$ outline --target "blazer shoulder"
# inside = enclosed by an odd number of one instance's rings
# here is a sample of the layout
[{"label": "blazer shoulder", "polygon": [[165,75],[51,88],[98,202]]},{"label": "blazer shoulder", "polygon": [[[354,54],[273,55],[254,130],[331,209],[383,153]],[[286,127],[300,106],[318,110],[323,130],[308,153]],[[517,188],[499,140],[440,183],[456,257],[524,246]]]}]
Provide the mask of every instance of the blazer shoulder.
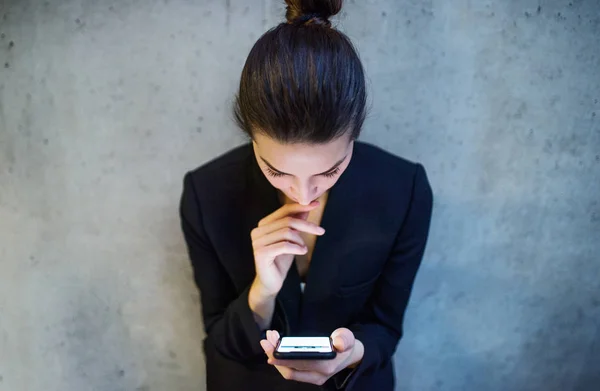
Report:
[{"label": "blazer shoulder", "polygon": [[248,166],[250,154],[252,149],[250,144],[243,144],[221,154],[214,158],[191,170],[186,173],[194,182],[207,182],[213,184],[224,181],[224,178],[229,178],[229,181],[237,180],[244,175],[244,169]]},{"label": "blazer shoulder", "polygon": [[373,144],[365,142],[357,142],[358,149],[363,159],[361,159],[371,172],[381,173],[381,175],[392,176],[397,179],[402,178],[412,181],[415,175],[421,171],[424,173],[425,169],[422,164],[397,155]]},{"label": "blazer shoulder", "polygon": [[250,160],[252,149],[251,144],[245,144],[234,148],[204,163],[198,167],[187,172],[184,177],[183,184],[183,192],[193,192],[199,202],[229,202],[230,198],[240,194],[243,190],[246,183],[245,178]]},{"label": "blazer shoulder", "polygon": [[[391,218],[396,222],[393,226],[400,227],[410,209],[424,218],[430,216],[433,203],[433,191],[424,166],[420,163],[412,161],[389,152],[377,146],[361,142],[358,149],[363,170],[361,175],[363,187],[368,189],[369,200],[375,200],[376,205],[382,205],[381,213],[382,219]],[[390,214],[391,209],[397,211]],[[400,217],[399,221],[394,219]]]},{"label": "blazer shoulder", "polygon": [[195,178],[211,177],[217,174],[220,175],[225,171],[229,173],[237,168],[246,166],[251,148],[250,144],[243,144],[221,154],[216,157],[189,171],[189,174]]}]

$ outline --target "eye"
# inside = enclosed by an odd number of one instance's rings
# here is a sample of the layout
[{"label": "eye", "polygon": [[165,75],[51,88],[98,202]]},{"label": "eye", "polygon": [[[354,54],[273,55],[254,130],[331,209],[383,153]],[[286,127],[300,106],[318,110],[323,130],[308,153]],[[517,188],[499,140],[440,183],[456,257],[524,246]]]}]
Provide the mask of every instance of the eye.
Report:
[{"label": "eye", "polygon": [[329,178],[331,178],[335,176],[339,173],[340,169],[338,166],[336,169],[328,173],[324,174],[323,175]]},{"label": "eye", "polygon": [[[285,174],[278,172],[275,171],[268,167],[266,167],[267,172],[270,176],[278,178],[283,176],[287,174]],[[324,176],[328,178],[332,178],[336,176],[339,172],[341,168],[338,167],[332,171],[328,173],[322,174]]]},{"label": "eye", "polygon": [[273,177],[280,177],[284,176],[284,174],[277,172],[268,167],[267,166],[267,171],[268,175],[272,176]]}]

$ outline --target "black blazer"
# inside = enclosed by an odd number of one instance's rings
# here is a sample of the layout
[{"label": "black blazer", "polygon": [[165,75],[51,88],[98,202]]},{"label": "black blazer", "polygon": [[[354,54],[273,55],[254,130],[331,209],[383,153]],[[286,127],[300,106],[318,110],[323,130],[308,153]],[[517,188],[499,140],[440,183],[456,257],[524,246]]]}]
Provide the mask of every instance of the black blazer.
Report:
[{"label": "black blazer", "polygon": [[297,268],[292,265],[277,299],[271,329],[276,329],[283,335],[319,334],[328,335],[338,327],[348,327],[365,346],[364,358],[354,371],[346,370],[333,377],[323,387],[286,380],[268,363],[259,342],[263,331],[256,324],[248,304],[248,292],[255,275],[255,271],[250,233],[259,220],[281,207],[277,194],[260,169],[250,143],[240,146],[186,174],[180,206],[181,224],[193,268],[195,281],[200,291],[203,317],[207,336],[204,341],[208,391],[237,390],[313,390],[331,389],[392,391],[394,387],[392,356],[402,335],[403,318],[411,290],[427,241],[433,198],[431,188],[423,166],[393,155],[377,147],[361,142],[355,142],[353,155],[347,168],[330,191],[321,224],[327,233],[317,239],[302,295]]}]

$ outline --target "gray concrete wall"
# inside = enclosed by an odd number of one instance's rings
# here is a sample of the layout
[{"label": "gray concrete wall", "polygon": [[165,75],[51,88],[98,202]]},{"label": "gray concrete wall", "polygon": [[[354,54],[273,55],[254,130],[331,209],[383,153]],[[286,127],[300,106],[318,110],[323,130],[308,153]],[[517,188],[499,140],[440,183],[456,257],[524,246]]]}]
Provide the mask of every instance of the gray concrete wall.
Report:
[{"label": "gray concrete wall", "polygon": [[[177,204],[184,172],[244,141],[230,119],[229,108],[247,51],[262,32],[282,19],[282,1],[202,0],[52,1],[0,0],[0,391],[188,391],[204,389],[199,304],[178,225]],[[597,0],[376,1],[348,1],[337,23],[358,45],[369,75],[372,108],[363,139],[425,164],[437,197],[430,242],[408,312],[405,335],[396,356],[398,390],[528,390],[600,390],[600,5]]]}]

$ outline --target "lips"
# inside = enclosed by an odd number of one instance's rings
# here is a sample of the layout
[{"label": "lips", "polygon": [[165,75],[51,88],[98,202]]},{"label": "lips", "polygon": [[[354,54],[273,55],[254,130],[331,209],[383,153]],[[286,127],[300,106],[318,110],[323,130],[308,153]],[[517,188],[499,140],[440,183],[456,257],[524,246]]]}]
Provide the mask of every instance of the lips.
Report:
[{"label": "lips", "polygon": [[[299,203],[299,201],[294,197],[287,197],[290,199],[295,202]],[[315,201],[319,200],[319,199],[321,196],[318,197],[310,201],[309,204]]]}]

